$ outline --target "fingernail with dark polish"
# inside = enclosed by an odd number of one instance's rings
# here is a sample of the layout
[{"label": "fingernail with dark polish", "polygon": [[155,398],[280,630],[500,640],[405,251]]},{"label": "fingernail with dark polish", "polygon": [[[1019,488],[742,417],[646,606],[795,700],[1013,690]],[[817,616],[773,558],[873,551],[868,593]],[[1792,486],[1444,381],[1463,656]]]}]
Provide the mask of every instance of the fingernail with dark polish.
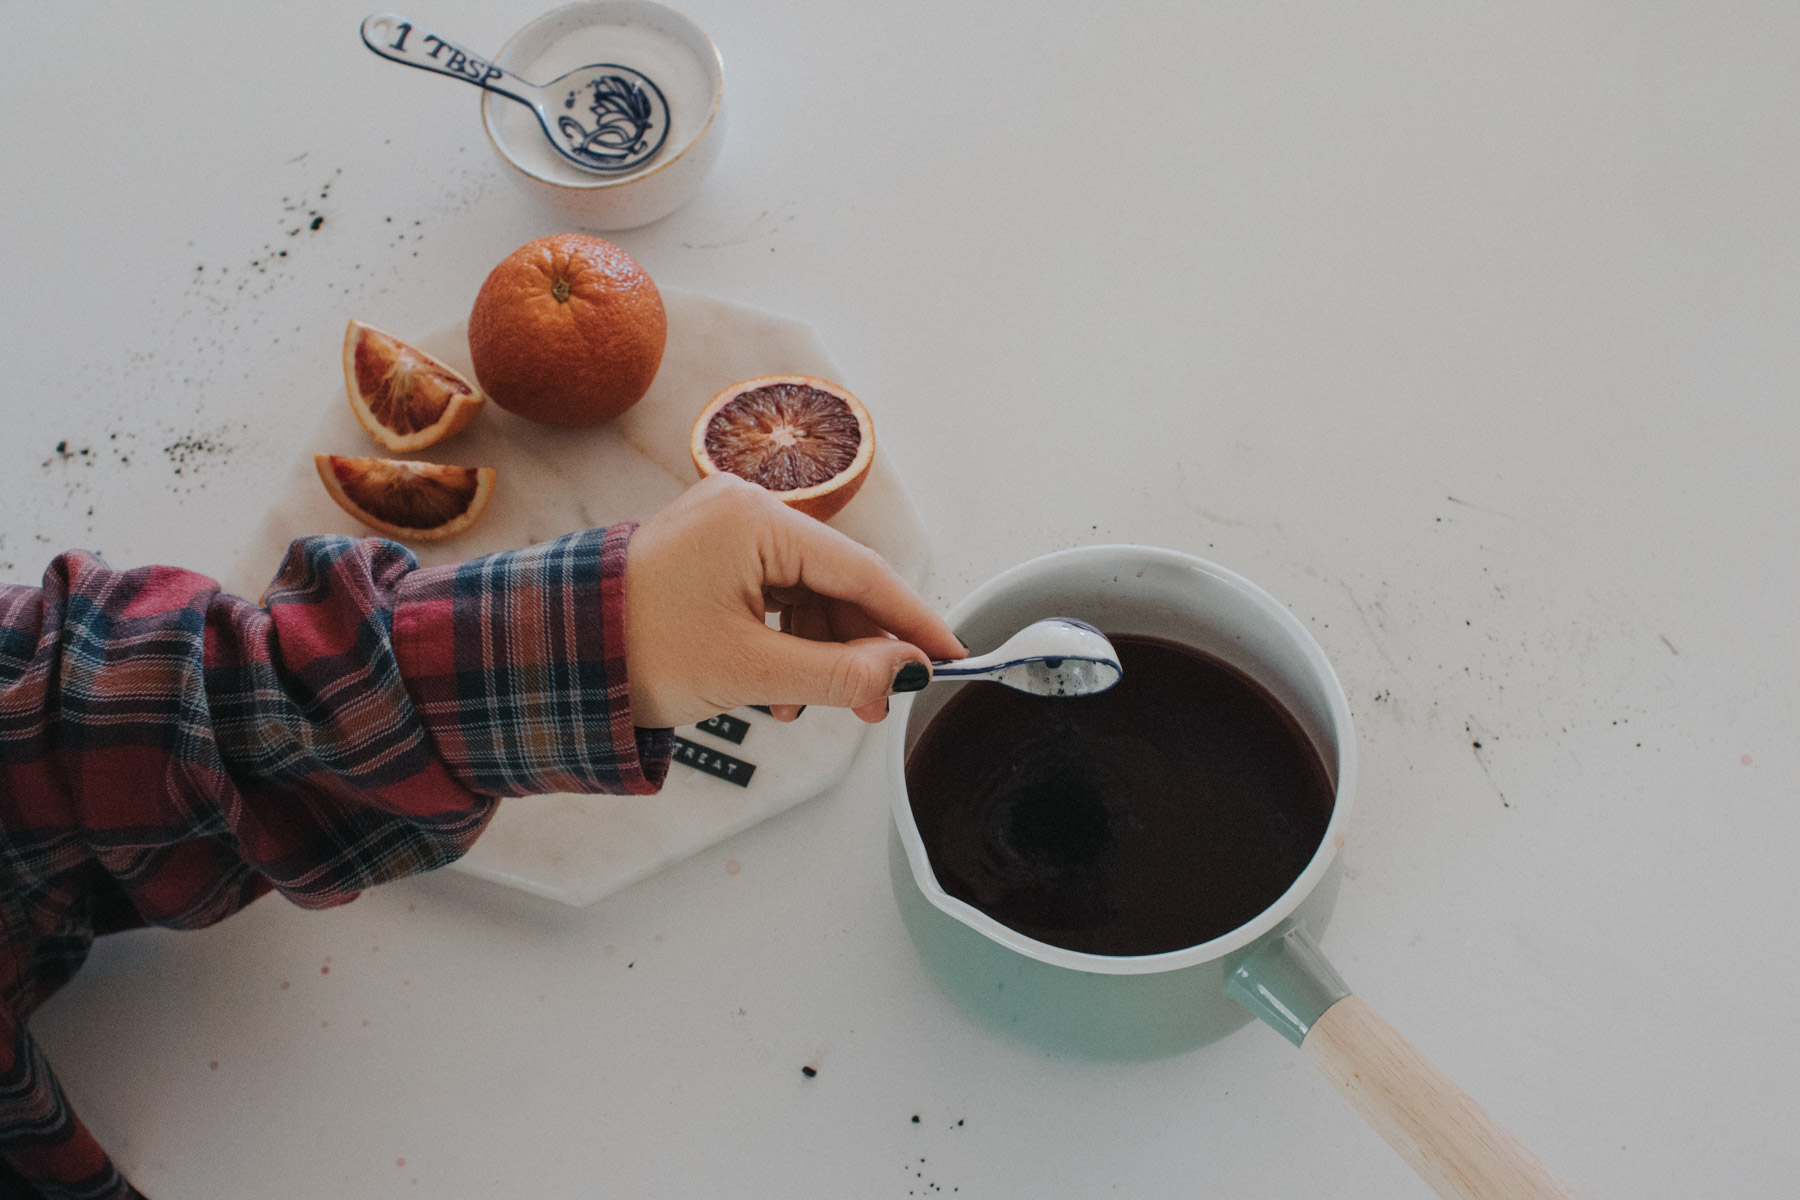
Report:
[{"label": "fingernail with dark polish", "polygon": [[897,693],[919,691],[926,687],[930,680],[930,670],[926,665],[912,660],[901,667],[895,676],[890,692]]},{"label": "fingernail with dark polish", "polygon": [[806,711],[807,705],[801,705],[796,710],[794,716],[796,719]]}]

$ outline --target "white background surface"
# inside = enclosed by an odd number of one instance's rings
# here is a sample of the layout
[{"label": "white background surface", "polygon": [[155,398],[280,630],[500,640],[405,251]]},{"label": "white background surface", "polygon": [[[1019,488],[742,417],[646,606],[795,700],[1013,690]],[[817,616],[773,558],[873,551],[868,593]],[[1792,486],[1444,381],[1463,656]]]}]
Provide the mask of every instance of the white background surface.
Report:
[{"label": "white background surface", "polygon": [[[618,236],[656,278],[809,320],[873,412],[933,535],[937,604],[1028,555],[1094,540],[1133,540],[1197,552],[1244,572],[1293,605],[1336,662],[1360,724],[1362,774],[1338,913],[1324,946],[1358,990],[1590,1197],[1791,1196],[1800,1080],[1796,579],[1800,10],[1780,5],[1326,5],[686,4],[724,52],[732,129],[702,196],[662,224]],[[897,1196],[933,1183],[960,1196],[1423,1196],[1425,1191],[1274,1033],[1254,1027],[1184,1050],[1030,1032],[1044,1016],[949,988],[903,922],[878,761],[866,752],[844,787],[579,913],[450,874],[396,884],[325,915],[267,900],[207,933],[116,936],[34,1023],[81,1112],[127,1172],[157,1199],[244,1196]],[[475,91],[375,60],[356,40],[363,7],[52,5],[0,6],[9,73],[0,128],[1,579],[30,583],[64,546],[222,572],[335,371],[344,319],[429,330],[459,318],[494,261],[548,227],[510,187],[479,131]],[[419,16],[472,47],[496,47],[538,7],[443,0]]]}]

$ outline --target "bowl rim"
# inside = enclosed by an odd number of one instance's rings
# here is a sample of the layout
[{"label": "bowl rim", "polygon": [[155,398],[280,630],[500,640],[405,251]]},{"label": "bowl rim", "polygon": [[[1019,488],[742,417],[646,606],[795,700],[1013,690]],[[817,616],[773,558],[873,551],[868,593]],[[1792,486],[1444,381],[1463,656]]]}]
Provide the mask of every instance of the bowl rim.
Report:
[{"label": "bowl rim", "polygon": [[917,886],[934,906],[1000,944],[1038,961],[1090,973],[1114,975],[1146,974],[1185,968],[1216,960],[1256,941],[1289,917],[1322,880],[1344,843],[1344,830],[1354,796],[1356,769],[1356,739],[1347,696],[1325,652],[1301,621],[1268,591],[1231,569],[1194,555],[1158,547],[1126,543],[1110,543],[1055,551],[1013,566],[973,589],[946,617],[953,629],[988,601],[1052,567],[1073,563],[1112,564],[1127,558],[1135,565],[1150,560],[1202,571],[1238,591],[1288,633],[1323,687],[1337,744],[1336,785],[1331,816],[1312,859],[1279,898],[1252,919],[1206,942],[1159,954],[1128,956],[1096,955],[1049,944],[1019,932],[945,891],[936,878],[912,814],[905,781],[906,739],[915,693],[894,697],[886,726],[888,771],[894,820]]},{"label": "bowl rim", "polygon": [[577,0],[534,18],[508,38],[491,60],[499,66],[510,48],[535,27],[577,9],[633,7],[664,12],[690,27],[710,50],[714,84],[711,106],[701,129],[675,152],[646,169],[618,178],[597,178],[592,182],[579,183],[548,177],[522,164],[506,151],[494,130],[493,107],[502,99],[484,89],[480,104],[483,130],[492,148],[502,161],[528,178],[548,186],[579,193],[604,192],[644,181],[675,165],[681,158],[703,142],[715,123],[722,106],[724,87],[724,71],[721,54],[710,36],[685,13],[652,0]]}]

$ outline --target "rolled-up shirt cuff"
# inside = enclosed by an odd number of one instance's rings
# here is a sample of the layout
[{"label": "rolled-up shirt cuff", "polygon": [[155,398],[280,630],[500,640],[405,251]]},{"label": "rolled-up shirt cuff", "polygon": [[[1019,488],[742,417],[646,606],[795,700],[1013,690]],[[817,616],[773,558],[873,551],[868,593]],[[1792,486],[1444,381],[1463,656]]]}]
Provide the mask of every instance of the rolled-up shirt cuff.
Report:
[{"label": "rolled-up shirt cuff", "polygon": [[460,783],[479,794],[513,796],[553,792],[651,794],[661,789],[673,750],[670,729],[637,729],[632,720],[624,634],[625,565],[634,523],[626,522],[456,564],[415,570],[402,583],[394,614],[394,641],[402,675],[443,762]]}]

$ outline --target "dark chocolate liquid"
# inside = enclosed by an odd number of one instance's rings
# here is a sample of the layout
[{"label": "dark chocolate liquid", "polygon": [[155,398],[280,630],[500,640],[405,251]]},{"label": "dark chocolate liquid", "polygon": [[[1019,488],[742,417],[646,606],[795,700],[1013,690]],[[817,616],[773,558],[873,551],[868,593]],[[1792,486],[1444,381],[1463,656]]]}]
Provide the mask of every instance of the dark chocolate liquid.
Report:
[{"label": "dark chocolate liquid", "polygon": [[1177,950],[1209,940],[1248,921],[1279,898],[1317,851],[1334,805],[1334,788],[1317,752],[1292,716],[1260,685],[1219,659],[1161,639],[1114,634],[1124,673],[1122,683],[1099,695],[1073,698],[1037,697],[988,682],[969,683],[937,713],[909,755],[906,772],[911,807],[935,874],[945,890],[1021,933],[1057,946],[1101,955],[1143,955]]}]

